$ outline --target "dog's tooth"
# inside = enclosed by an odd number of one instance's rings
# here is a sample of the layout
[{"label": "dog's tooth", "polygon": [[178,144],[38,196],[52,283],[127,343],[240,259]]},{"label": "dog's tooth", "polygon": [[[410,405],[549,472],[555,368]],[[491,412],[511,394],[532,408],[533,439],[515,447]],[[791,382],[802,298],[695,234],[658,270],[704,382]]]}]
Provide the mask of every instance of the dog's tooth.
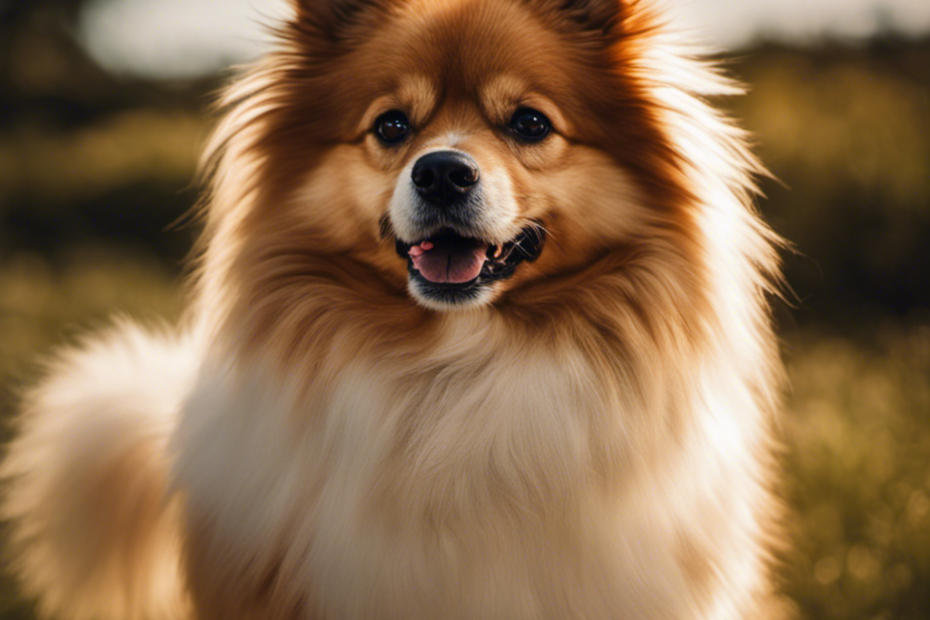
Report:
[{"label": "dog's tooth", "polygon": [[496,259],[500,257],[503,251],[503,246],[498,245],[494,253],[494,258]]}]

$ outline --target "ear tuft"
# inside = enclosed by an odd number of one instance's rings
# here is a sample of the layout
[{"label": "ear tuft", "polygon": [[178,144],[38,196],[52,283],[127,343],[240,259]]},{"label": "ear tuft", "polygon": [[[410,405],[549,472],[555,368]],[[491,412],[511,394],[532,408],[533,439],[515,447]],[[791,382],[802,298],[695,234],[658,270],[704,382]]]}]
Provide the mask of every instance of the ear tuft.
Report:
[{"label": "ear tuft", "polygon": [[624,2],[620,0],[529,0],[530,4],[535,4],[546,14],[563,24],[576,30],[599,36],[609,37],[617,33],[623,20]]},{"label": "ear tuft", "polygon": [[620,20],[620,0],[562,0],[561,10],[573,18],[578,24],[591,31],[607,34],[613,31]]},{"label": "ear tuft", "polygon": [[377,15],[386,11],[393,0],[292,0],[296,13],[296,22],[302,30],[311,30],[318,35],[336,41],[346,38],[352,30],[366,22],[369,16]]}]

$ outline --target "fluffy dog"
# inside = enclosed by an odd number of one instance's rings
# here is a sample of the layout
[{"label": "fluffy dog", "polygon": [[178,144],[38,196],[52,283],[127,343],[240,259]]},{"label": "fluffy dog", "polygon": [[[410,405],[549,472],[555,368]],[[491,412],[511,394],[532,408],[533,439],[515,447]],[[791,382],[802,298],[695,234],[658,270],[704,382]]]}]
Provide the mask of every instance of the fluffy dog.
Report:
[{"label": "fluffy dog", "polygon": [[774,421],[781,371],[766,301],[777,278],[776,240],[750,205],[759,168],[742,134],[705,99],[739,91],[665,29],[645,0],[293,0],[294,16],[280,29],[280,45],[225,93],[225,116],[207,153],[203,233],[189,315],[181,328],[159,332],[123,323],[58,356],[46,380],[26,396],[20,431],[4,463],[15,566],[46,614],[79,620],[480,620],[759,619],[781,617],[769,574],[772,527],[778,512],[771,490]]}]

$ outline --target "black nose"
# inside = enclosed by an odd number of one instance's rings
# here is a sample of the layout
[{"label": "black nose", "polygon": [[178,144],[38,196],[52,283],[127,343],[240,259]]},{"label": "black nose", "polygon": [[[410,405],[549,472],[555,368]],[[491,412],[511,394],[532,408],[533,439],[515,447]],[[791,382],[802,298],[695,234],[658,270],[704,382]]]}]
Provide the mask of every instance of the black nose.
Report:
[{"label": "black nose", "polygon": [[412,180],[420,196],[427,202],[436,206],[446,207],[466,197],[479,180],[479,170],[475,161],[464,153],[456,151],[436,151],[423,156],[417,161],[412,170]]}]

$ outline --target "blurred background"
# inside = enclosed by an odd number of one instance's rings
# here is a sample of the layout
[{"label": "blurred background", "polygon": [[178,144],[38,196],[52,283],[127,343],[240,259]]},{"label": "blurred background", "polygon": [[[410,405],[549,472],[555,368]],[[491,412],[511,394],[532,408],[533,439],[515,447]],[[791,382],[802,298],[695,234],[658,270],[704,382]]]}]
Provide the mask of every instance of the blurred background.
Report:
[{"label": "blurred background", "polygon": [[[930,0],[667,0],[676,19],[722,51],[727,67],[751,88],[747,97],[722,102],[754,133],[760,155],[779,180],[762,183],[767,198],[759,204],[770,223],[797,247],[784,257],[794,302],[777,310],[792,385],[784,430],[791,551],[782,570],[784,588],[810,620],[930,620]],[[151,319],[177,317],[181,303],[177,278],[196,230],[181,218],[198,196],[192,180],[201,143],[216,119],[208,112],[213,93],[228,77],[227,66],[251,58],[269,45],[265,25],[284,15],[284,0],[0,0],[0,429],[0,442],[9,436],[8,422],[17,390],[35,376],[37,356],[120,313]],[[32,610],[0,568],[0,620],[32,620]]]}]

